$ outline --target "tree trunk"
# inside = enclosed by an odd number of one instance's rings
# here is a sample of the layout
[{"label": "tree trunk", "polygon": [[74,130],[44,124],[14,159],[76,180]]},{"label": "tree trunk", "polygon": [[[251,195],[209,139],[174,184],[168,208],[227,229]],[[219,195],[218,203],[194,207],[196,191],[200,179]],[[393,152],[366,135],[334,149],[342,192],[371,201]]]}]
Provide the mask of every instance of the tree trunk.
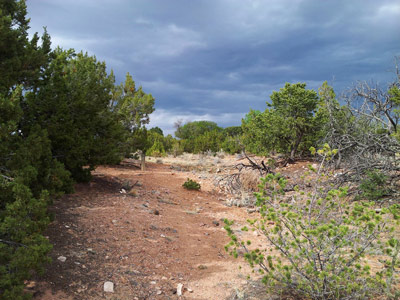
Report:
[{"label": "tree trunk", "polygon": [[303,132],[301,132],[298,136],[296,141],[291,150],[290,157],[290,161],[293,162],[294,162],[295,158],[295,155],[300,144],[303,136]]},{"label": "tree trunk", "polygon": [[140,152],[141,162],[141,170],[144,171],[145,171],[145,152],[143,151]]}]

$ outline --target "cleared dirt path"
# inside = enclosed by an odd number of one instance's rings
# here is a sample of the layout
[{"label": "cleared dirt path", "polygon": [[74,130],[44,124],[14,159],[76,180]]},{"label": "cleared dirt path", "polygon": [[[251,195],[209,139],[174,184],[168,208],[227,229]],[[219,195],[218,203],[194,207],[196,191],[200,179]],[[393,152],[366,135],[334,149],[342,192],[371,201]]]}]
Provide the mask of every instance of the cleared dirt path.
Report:
[{"label": "cleared dirt path", "polygon": [[[51,256],[53,260],[46,270],[43,278],[31,285],[37,299],[200,299],[224,299],[231,294],[234,289],[245,283],[248,269],[238,270],[239,265],[245,266],[242,260],[235,260],[225,253],[224,246],[228,241],[222,222],[223,218],[234,219],[244,224],[248,216],[245,210],[224,205],[224,196],[215,192],[210,182],[203,181],[201,191],[187,191],[181,186],[190,173],[173,171],[166,165],[149,163],[146,171],[142,172],[126,162],[120,166],[100,167],[95,171],[93,181],[88,184],[77,184],[75,194],[67,195],[56,201],[51,209],[55,217],[46,234],[54,246]],[[121,184],[125,179],[138,184],[130,195],[121,193]],[[114,283],[114,293],[103,293],[103,285],[106,280]],[[177,297],[176,290],[178,283],[184,284],[183,296]],[[60,256],[65,256],[66,262],[58,260]]]}]

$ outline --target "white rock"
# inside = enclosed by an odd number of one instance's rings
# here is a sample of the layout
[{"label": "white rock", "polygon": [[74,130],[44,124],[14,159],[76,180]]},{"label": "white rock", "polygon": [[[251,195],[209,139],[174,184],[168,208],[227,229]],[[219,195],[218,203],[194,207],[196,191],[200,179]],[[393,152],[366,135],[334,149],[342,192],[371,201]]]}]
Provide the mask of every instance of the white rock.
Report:
[{"label": "white rock", "polygon": [[122,188],[120,192],[122,194],[126,194],[127,193],[125,189]]},{"label": "white rock", "polygon": [[113,293],[114,291],[114,283],[109,281],[106,281],[104,284],[104,292],[108,292]]},{"label": "white rock", "polygon": [[67,258],[63,256],[59,256],[57,259],[62,262],[65,262]]},{"label": "white rock", "polygon": [[161,295],[162,293],[161,289],[160,291],[159,289],[157,292],[157,295]]},{"label": "white rock", "polygon": [[181,283],[180,282],[177,286],[177,296],[182,296],[182,292],[183,284]]}]

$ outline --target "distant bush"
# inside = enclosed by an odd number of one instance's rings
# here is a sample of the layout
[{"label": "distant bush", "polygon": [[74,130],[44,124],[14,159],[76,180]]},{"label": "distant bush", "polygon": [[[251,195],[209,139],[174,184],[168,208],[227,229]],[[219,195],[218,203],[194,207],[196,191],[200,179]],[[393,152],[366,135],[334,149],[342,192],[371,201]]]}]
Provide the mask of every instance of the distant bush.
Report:
[{"label": "distant bush", "polygon": [[183,187],[189,190],[200,190],[201,187],[199,183],[193,180],[188,178],[186,182],[183,185]]},{"label": "distant bush", "polygon": [[180,141],[175,141],[172,146],[171,149],[171,154],[175,157],[176,157],[183,154],[184,152],[183,146],[181,145]]},{"label": "distant bush", "polygon": [[156,140],[152,146],[146,151],[146,155],[151,156],[157,157],[161,157],[166,155],[165,152],[163,145],[160,141]]},{"label": "distant bush", "polygon": [[[321,184],[330,174],[324,174],[323,163],[337,153],[325,144],[324,149],[318,151],[323,160],[319,170],[310,167],[311,172],[312,191],[308,192],[295,188],[295,194],[287,196],[284,191],[287,181],[279,174],[270,174],[262,179],[256,205],[260,208],[260,218],[247,220],[251,229],[262,233],[268,242],[265,249],[251,247],[251,241],[241,241],[231,228],[232,222],[225,219],[225,228],[232,241],[225,247],[234,257],[238,257],[238,248],[244,249],[244,257],[253,269],[257,265],[269,292],[276,293],[280,296],[287,295],[297,299],[368,299],[376,297],[394,299],[398,293],[394,289],[399,279],[398,275],[400,242],[395,237],[394,226],[398,225],[400,205],[394,206],[376,211],[373,202],[349,202],[347,198],[347,188],[334,189],[326,191]],[[370,260],[383,263],[379,267],[375,264],[375,269],[371,270]],[[244,226],[241,231],[249,231],[248,227]]]}]

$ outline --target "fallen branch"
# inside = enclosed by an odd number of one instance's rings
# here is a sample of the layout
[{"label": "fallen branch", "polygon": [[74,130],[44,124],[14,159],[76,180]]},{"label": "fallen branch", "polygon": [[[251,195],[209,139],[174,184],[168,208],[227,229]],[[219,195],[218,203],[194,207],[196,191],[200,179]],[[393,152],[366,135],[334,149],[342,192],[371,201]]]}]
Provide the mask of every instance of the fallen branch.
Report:
[{"label": "fallen branch", "polygon": [[1,239],[0,238],[0,243],[1,243],[13,246],[23,247],[28,248],[28,246],[21,243],[10,241],[5,240]]}]

